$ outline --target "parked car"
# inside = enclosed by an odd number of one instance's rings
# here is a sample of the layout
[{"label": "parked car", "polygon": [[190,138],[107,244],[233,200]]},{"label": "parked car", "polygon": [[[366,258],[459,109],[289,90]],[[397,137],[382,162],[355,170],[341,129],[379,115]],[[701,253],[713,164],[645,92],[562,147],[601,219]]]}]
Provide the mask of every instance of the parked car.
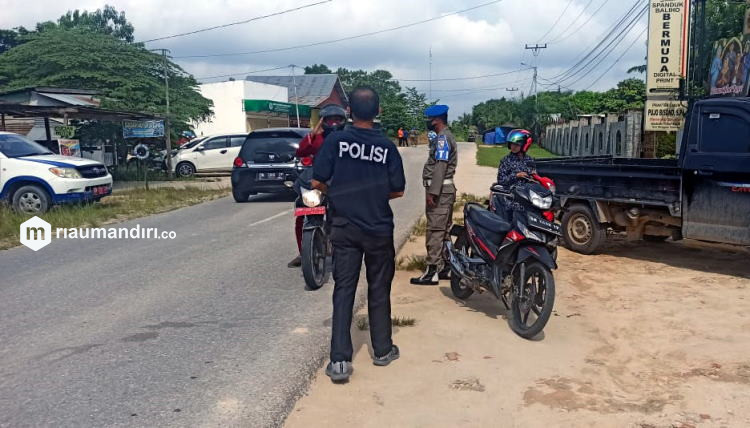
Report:
[{"label": "parked car", "polygon": [[20,135],[7,132],[0,132],[0,199],[8,202],[16,211],[28,214],[42,214],[55,204],[96,201],[112,192],[112,178],[105,165],[95,161],[78,157],[56,155],[47,148]]},{"label": "parked car", "polygon": [[181,177],[188,177],[198,173],[207,173],[230,172],[232,168],[232,164],[248,134],[225,134],[198,138],[182,146],[172,158],[172,164],[175,174]]},{"label": "parked car", "polygon": [[694,104],[687,116],[678,159],[630,159],[605,156],[562,158],[537,161],[537,171],[555,180],[562,205],[562,224],[565,241],[571,249],[586,254],[596,252],[606,240],[608,230],[626,232],[629,240],[678,240],[684,238],[748,246],[750,242],[750,130],[750,98],[704,99]]},{"label": "parked car", "polygon": [[[299,141],[311,131],[306,128],[271,128],[257,130],[248,135],[238,155],[234,160],[231,178],[234,199],[238,202],[246,202],[249,196],[261,193],[278,193],[291,191],[290,184],[297,180],[301,160],[296,159],[296,151],[299,145]],[[305,163],[312,164],[311,159],[305,159]]]}]

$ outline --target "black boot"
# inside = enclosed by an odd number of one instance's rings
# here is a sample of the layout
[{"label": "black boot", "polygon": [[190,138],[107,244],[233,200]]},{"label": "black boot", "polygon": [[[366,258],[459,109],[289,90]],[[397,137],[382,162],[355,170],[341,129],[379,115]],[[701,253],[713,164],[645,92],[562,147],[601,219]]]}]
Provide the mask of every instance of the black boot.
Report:
[{"label": "black boot", "polygon": [[436,265],[428,265],[426,271],[419,277],[411,279],[410,283],[414,285],[438,285],[438,270]]},{"label": "black boot", "polygon": [[447,261],[445,263],[442,270],[438,273],[438,276],[439,280],[449,280],[451,276],[451,270],[450,266]]}]

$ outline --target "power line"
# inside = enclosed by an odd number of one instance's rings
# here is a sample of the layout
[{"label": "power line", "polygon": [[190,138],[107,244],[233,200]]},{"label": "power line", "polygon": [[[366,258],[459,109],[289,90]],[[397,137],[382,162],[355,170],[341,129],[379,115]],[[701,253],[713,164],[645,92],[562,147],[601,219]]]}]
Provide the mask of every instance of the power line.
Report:
[{"label": "power line", "polygon": [[559,41],[557,40],[562,34],[566,33],[585,12],[589,7],[593,1],[594,0],[589,0],[589,1],[586,5],[581,11],[578,16],[570,22],[570,23],[560,34],[557,38],[556,38],[549,42],[552,43]]},{"label": "power line", "polygon": [[476,6],[445,14],[423,20],[381,30],[361,34],[337,39],[281,48],[268,49],[255,51],[215,54],[197,55],[175,56],[174,59],[189,58],[204,58],[213,57],[236,56],[278,52],[317,46],[351,40],[375,35],[398,30],[430,22],[442,19],[446,17],[463,13],[502,2],[504,0],[493,0]]},{"label": "power line", "polygon": [[569,0],[569,1],[562,12],[557,18],[548,31],[538,39],[537,43],[541,42],[546,37],[552,32],[565,14],[573,2],[573,0]]},{"label": "power line", "polygon": [[580,25],[572,32],[560,38],[560,37],[556,38],[554,43],[558,43],[563,41],[578,33],[581,29],[585,28],[588,23],[592,20],[605,5],[609,3],[610,0],[605,0],[589,17],[585,22]]},{"label": "power line", "polygon": [[[528,68],[524,68],[507,72],[477,76],[467,77],[446,78],[436,79],[431,79],[432,83],[433,82],[440,81],[451,81],[468,80],[483,79],[481,78],[495,77],[512,74],[517,72],[532,69],[527,67]],[[395,78],[391,80],[396,80],[400,82],[429,82],[430,79],[401,79]]]},{"label": "power line", "polygon": [[588,90],[601,80],[605,75],[611,71],[614,66],[619,63],[620,60],[630,51],[637,41],[639,41],[642,36],[647,32],[648,28],[646,28],[635,38],[624,52],[615,60],[613,64],[609,67],[595,80],[587,87],[583,90]]},{"label": "power line", "polygon": [[615,34],[625,21],[630,18],[637,8],[639,4],[643,4],[643,0],[636,0],[629,10],[617,22],[598,38],[600,41],[572,66],[565,71],[557,75],[552,77],[552,79],[558,79],[570,74],[573,74],[577,68],[581,65],[590,57],[596,53],[600,47],[601,47]]},{"label": "power line", "polygon": [[256,73],[272,71],[289,68],[289,66],[284,66],[282,67],[278,67],[260,70],[241,72],[243,73],[237,73],[221,75],[204,77],[199,77],[195,79],[199,80],[208,80],[218,78],[230,77],[249,74],[254,74]]},{"label": "power line", "polygon": [[[637,24],[640,19],[645,15],[648,10],[648,5],[646,5],[636,17],[631,20],[621,34],[621,35],[614,39],[602,50],[595,56],[577,72],[559,80],[558,83],[568,81],[577,75],[581,75],[576,81],[569,84],[573,85],[584,78],[588,75],[583,73],[590,73],[600,65],[622,42]],[[599,61],[590,68],[586,70],[590,65],[600,57]]]},{"label": "power line", "polygon": [[248,23],[259,20],[305,9],[334,1],[332,0],[324,0],[289,9],[240,21],[230,23],[201,29],[183,33],[142,41],[141,43],[147,43],[191,35],[199,33]]}]

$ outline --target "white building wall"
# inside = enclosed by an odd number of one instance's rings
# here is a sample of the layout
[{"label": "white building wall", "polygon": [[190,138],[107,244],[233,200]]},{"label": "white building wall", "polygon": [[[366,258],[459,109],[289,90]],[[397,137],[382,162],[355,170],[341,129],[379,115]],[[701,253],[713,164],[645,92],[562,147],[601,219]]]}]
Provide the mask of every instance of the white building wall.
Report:
[{"label": "white building wall", "polygon": [[214,116],[207,122],[194,123],[196,136],[232,133],[243,133],[248,132],[245,112],[243,106],[243,99],[258,99],[282,102],[288,102],[288,91],[286,87],[242,80],[205,84],[199,85],[199,90],[204,97],[213,101]]}]

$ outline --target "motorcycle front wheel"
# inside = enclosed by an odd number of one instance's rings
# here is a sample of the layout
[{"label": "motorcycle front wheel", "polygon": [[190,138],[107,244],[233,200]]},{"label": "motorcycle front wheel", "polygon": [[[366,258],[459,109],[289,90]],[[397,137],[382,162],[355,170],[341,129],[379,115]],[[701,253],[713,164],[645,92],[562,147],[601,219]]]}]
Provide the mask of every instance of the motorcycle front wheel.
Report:
[{"label": "motorcycle front wheel", "polygon": [[[538,335],[545,327],[553,311],[555,295],[555,286],[553,274],[548,268],[539,262],[533,261],[526,266],[524,278],[518,278],[518,272],[514,280],[515,284],[521,284],[524,290],[522,298],[514,291],[511,301],[511,312],[509,322],[511,329],[520,336],[527,339],[531,339]],[[518,285],[513,290],[518,290]]]},{"label": "motorcycle front wheel", "polygon": [[312,290],[316,290],[320,288],[327,282],[329,274],[328,263],[328,238],[323,229],[317,227],[303,232],[301,258],[303,276],[307,287]]}]

